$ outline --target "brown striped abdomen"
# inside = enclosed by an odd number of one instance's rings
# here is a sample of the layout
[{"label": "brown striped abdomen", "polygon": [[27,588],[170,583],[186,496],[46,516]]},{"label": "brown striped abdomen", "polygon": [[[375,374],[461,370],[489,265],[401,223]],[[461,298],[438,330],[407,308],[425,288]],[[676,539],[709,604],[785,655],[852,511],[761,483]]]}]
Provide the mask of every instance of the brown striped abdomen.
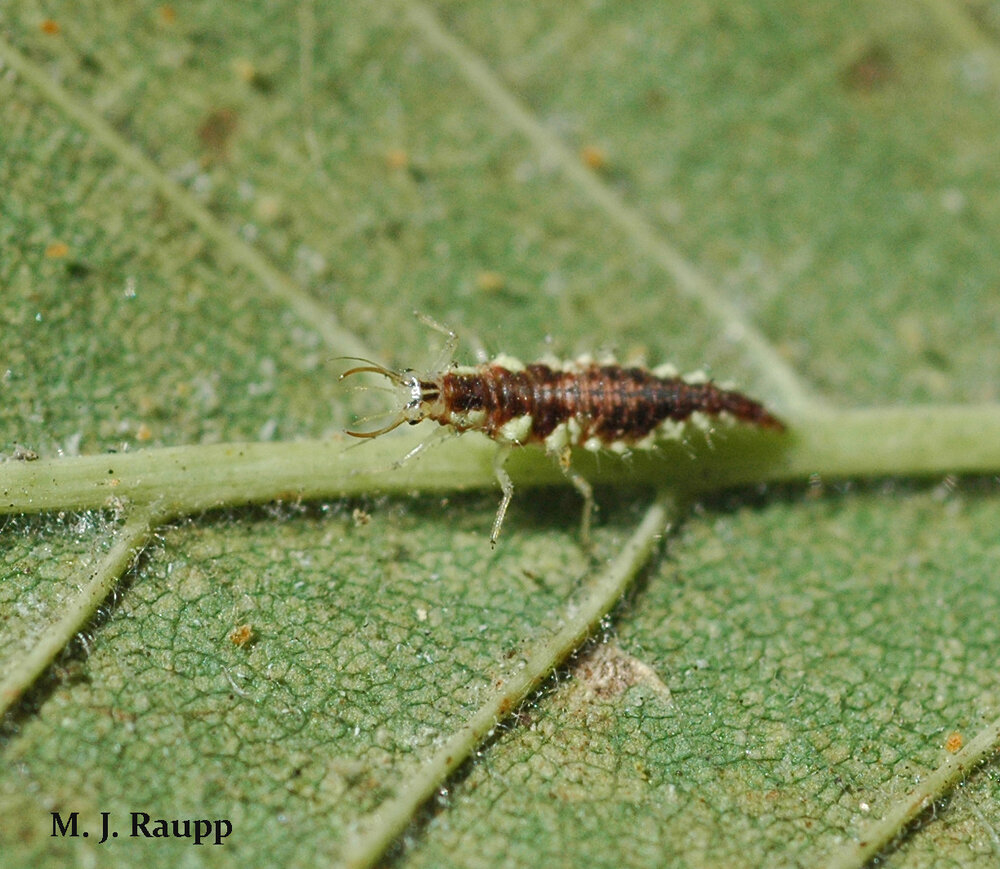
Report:
[{"label": "brown striped abdomen", "polygon": [[497,365],[486,365],[472,372],[446,372],[435,385],[439,390],[443,415],[432,416],[439,422],[461,428],[455,421],[456,415],[482,410],[486,419],[474,427],[493,437],[510,420],[528,415],[533,421],[528,441],[541,442],[561,424],[575,418],[582,429],[580,443],[594,437],[605,443],[637,443],[666,420],[684,421],[697,411],[712,417],[727,412],[739,421],[780,432],[785,426],[759,403],[738,392],[721,389],[709,382],[690,383],[679,377],[661,378],[642,368],[624,368],[613,365],[595,365],[579,370],[556,370],[545,364],[531,364],[516,372]]}]

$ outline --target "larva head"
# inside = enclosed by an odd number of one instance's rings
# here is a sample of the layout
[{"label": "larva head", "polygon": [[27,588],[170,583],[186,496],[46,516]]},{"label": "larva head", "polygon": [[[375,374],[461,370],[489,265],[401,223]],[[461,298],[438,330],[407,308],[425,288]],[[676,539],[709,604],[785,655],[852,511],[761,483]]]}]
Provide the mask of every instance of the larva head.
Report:
[{"label": "larva head", "polygon": [[390,423],[372,432],[364,432],[346,431],[348,435],[360,438],[374,438],[391,431],[405,422],[416,424],[426,417],[425,402],[433,399],[427,392],[431,390],[436,398],[437,389],[431,384],[425,383],[410,369],[395,371],[365,359],[355,359],[366,364],[352,368],[340,375],[340,380],[356,374],[367,372],[382,375],[393,383],[402,404],[401,408]]}]

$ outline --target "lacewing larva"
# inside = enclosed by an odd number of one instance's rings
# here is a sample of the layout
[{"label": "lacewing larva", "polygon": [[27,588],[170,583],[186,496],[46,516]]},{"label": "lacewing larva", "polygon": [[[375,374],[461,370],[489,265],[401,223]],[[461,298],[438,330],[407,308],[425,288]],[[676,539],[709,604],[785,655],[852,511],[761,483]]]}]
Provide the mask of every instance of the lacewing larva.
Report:
[{"label": "lacewing larva", "polygon": [[[742,423],[781,433],[786,426],[760,403],[739,392],[721,388],[700,374],[683,378],[668,364],[653,369],[596,362],[588,356],[567,362],[549,361],[527,364],[505,354],[475,366],[457,366],[451,361],[457,345],[457,334],[426,318],[421,318],[448,338],[437,364],[426,372],[390,369],[366,359],[340,376],[340,380],[364,372],[379,374],[394,384],[402,405],[389,424],[370,432],[346,431],[355,438],[375,438],[407,423],[413,425],[429,418],[451,432],[481,431],[500,445],[493,467],[503,495],[491,530],[490,543],[495,545],[513,494],[513,483],[503,467],[512,448],[539,443],[553,456],[585,500],[581,535],[587,541],[594,497],[590,483],[570,466],[571,449],[576,447],[625,455],[633,451],[654,449],[658,442],[683,439],[687,425],[709,428],[712,419]],[[432,441],[425,441],[404,457],[403,462],[421,452]]]}]

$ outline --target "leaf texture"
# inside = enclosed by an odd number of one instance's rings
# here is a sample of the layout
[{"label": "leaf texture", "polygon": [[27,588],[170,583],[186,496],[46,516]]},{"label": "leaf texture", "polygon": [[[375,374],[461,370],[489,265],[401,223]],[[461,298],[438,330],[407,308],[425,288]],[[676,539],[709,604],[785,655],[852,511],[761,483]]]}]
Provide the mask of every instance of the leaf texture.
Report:
[{"label": "leaf texture", "polygon": [[[614,350],[619,357],[707,370],[788,412],[817,407],[996,402],[1000,380],[997,113],[999,15],[990,3],[812,5],[769,0],[733,4],[389,3],[40,4],[24,0],[0,8],[0,433],[11,461],[167,446],[335,437],[355,416],[392,409],[391,396],[343,391],[331,356],[367,356],[394,366],[428,366],[442,340],[411,313],[416,309],[460,330],[464,361],[481,345],[521,357]],[[111,498],[104,510],[7,517],[0,540],[0,676],[8,677],[43,643],[64,643],[56,625],[98,576],[101,593],[62,654],[11,706],[0,732],[0,848],[6,865],[233,865],[338,863],[363,849],[372,813],[427,786],[426,764],[573,614],[591,579],[632,546],[653,496],[602,487],[594,566],[576,540],[580,504],[572,490],[517,495],[499,548],[487,544],[496,493],[363,498],[216,510],[170,521]],[[834,865],[921,781],[1000,714],[995,677],[996,481],[948,479],[936,485],[905,481],[764,489],[704,499],[594,638],[497,727],[412,819],[390,856],[395,865]],[[992,763],[973,772],[892,846],[892,866],[994,865],[1000,850],[1000,805]],[[221,846],[132,836],[131,815],[229,820],[234,830]],[[77,813],[88,838],[52,837],[52,812]],[[120,836],[99,845],[102,812]]]}]

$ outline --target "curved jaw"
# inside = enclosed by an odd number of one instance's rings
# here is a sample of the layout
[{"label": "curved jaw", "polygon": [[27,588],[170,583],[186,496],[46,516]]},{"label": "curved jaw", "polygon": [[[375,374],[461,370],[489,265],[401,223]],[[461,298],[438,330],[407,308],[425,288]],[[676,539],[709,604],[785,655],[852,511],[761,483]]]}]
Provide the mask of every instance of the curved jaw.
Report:
[{"label": "curved jaw", "polygon": [[405,422],[410,421],[410,416],[408,412],[412,406],[413,400],[412,395],[414,378],[407,377],[403,372],[394,371],[369,360],[356,357],[341,357],[365,363],[364,365],[354,367],[343,373],[338,377],[341,381],[350,376],[361,373],[375,373],[385,377],[407,394],[409,399],[406,405],[390,423],[383,427],[371,432],[344,431],[348,435],[359,438],[374,438],[391,431]]}]

